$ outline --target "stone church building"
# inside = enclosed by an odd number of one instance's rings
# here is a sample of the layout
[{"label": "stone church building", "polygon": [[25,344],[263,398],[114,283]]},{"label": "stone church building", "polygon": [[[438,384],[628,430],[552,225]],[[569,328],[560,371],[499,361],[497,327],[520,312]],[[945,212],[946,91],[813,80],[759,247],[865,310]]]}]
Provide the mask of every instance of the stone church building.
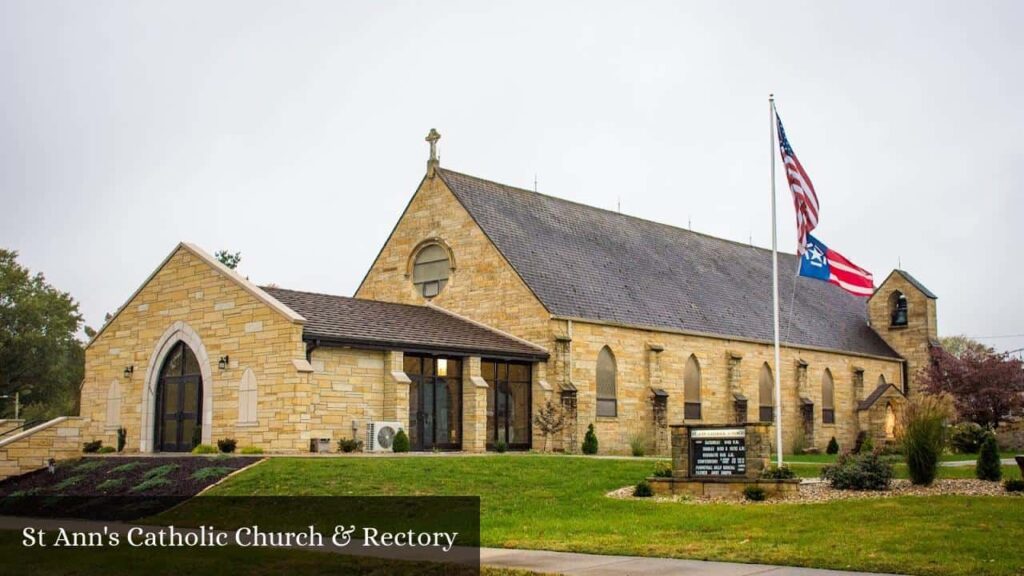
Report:
[{"label": "stone church building", "polygon": [[[775,409],[783,410],[784,450],[823,449],[832,437],[847,447],[865,430],[879,443],[893,436],[894,410],[915,388],[915,376],[937,343],[936,296],[904,270],[893,270],[870,299],[858,298],[824,282],[796,277],[780,278],[783,347],[780,366],[773,365],[770,251],[505,185],[441,168],[434,152],[434,131],[426,174],[353,297],[256,286],[192,244],[178,245],[88,345],[80,414],[89,423],[83,435],[114,444],[118,427],[127,429],[129,451],[182,451],[223,438],[281,453],[309,451],[311,439],[364,438],[373,422],[399,422],[408,432],[414,450],[541,449],[546,442],[533,418],[548,401],[562,409],[568,425],[548,442],[555,450],[578,451],[584,430],[593,423],[603,453],[629,453],[631,443],[643,443],[648,453],[668,451],[667,424],[773,421]],[[780,270],[796,270],[798,256],[780,253]],[[773,377],[779,370],[783,394],[776,405]]]}]

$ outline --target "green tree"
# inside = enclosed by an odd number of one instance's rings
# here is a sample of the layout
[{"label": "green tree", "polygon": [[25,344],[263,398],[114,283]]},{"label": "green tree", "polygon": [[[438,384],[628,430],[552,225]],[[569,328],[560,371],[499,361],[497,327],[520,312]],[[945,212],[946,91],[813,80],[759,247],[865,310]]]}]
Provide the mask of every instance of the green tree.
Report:
[{"label": "green tree", "polygon": [[235,270],[241,261],[241,252],[236,252],[232,253],[226,250],[218,250],[214,255],[220,262],[230,269]]},{"label": "green tree", "polygon": [[[84,373],[84,348],[75,337],[83,321],[76,301],[68,294],[49,285],[42,274],[33,274],[17,262],[17,252],[0,248],[0,395],[12,395],[18,391],[25,406],[23,413],[26,420],[76,413],[79,389]],[[0,407],[0,416],[13,416],[13,402],[4,402]]]},{"label": "green tree", "polygon": [[587,455],[597,454],[599,447],[598,439],[595,432],[592,422],[588,427],[582,445],[582,452]]},{"label": "green tree", "polygon": [[939,337],[941,347],[948,353],[957,358],[961,358],[966,352],[971,352],[977,355],[990,355],[995,353],[994,349],[979,342],[965,335],[954,335],[954,336]]}]

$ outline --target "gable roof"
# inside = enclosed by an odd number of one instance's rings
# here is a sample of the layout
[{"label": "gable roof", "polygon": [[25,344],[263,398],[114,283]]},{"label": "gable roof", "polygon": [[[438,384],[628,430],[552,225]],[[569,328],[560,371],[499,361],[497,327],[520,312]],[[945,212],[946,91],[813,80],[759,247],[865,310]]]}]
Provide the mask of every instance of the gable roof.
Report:
[{"label": "gable roof", "polygon": [[[772,341],[771,251],[524,190],[439,168],[438,174],[492,242],[552,315],[655,329],[667,329],[768,342]],[[781,335],[784,343],[893,358],[900,358],[867,323],[867,302],[828,283],[784,273],[780,280]],[[779,253],[780,271],[797,270],[797,255]]]},{"label": "gable roof", "polygon": [[938,297],[913,276],[904,270],[900,269],[896,269],[892,273],[898,273],[904,277],[908,282],[924,294],[928,299],[937,299]]},{"label": "gable roof", "polygon": [[200,248],[196,245],[181,241],[161,262],[154,270],[125,301],[103,325],[84,347],[87,348],[93,344],[113,321],[124,309],[150,282],[179,251],[183,250],[202,261],[226,278],[257,299],[279,313],[292,323],[302,324],[306,321],[303,317],[277,300],[234,270],[227,267],[217,259]]},{"label": "gable roof", "polygon": [[896,394],[903,395],[896,386],[890,383],[886,383],[884,384],[879,384],[873,392],[858,404],[858,411],[866,410],[870,408],[891,388]]},{"label": "gable roof", "polygon": [[356,347],[413,349],[420,351],[464,353],[527,359],[546,360],[549,353],[541,347],[455,315],[436,307],[401,304],[269,287],[264,287],[265,291],[303,315],[307,319],[302,336],[310,340],[319,339],[328,342]]}]

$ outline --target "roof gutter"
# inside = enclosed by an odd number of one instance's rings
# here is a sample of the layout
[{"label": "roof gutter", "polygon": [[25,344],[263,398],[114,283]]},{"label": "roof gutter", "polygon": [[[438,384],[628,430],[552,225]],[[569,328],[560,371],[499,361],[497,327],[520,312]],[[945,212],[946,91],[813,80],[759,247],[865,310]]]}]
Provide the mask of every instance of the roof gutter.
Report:
[{"label": "roof gutter", "polygon": [[397,341],[370,341],[353,339],[310,337],[304,339],[307,343],[307,354],[311,353],[310,343],[313,343],[313,349],[323,347],[346,348],[364,350],[387,351],[395,350],[410,353],[416,353],[432,355],[445,355],[461,357],[478,356],[502,360],[537,361],[547,361],[550,355],[546,353],[541,354],[519,353],[504,351],[450,347],[405,343]]}]

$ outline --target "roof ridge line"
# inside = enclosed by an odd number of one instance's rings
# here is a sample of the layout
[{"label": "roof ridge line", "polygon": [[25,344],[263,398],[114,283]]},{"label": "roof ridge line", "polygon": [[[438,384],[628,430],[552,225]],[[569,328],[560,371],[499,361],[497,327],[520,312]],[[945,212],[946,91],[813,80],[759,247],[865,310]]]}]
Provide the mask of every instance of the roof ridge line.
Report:
[{"label": "roof ridge line", "polygon": [[[553,195],[518,187],[446,168],[439,167],[438,170],[481,181],[520,192],[537,195],[589,209],[623,217],[680,231],[697,235],[714,240],[730,243],[742,247],[771,253],[772,249],[739,241],[720,237],[671,224],[620,212]],[[799,255],[783,251],[778,251],[779,255],[796,257]]]}]

